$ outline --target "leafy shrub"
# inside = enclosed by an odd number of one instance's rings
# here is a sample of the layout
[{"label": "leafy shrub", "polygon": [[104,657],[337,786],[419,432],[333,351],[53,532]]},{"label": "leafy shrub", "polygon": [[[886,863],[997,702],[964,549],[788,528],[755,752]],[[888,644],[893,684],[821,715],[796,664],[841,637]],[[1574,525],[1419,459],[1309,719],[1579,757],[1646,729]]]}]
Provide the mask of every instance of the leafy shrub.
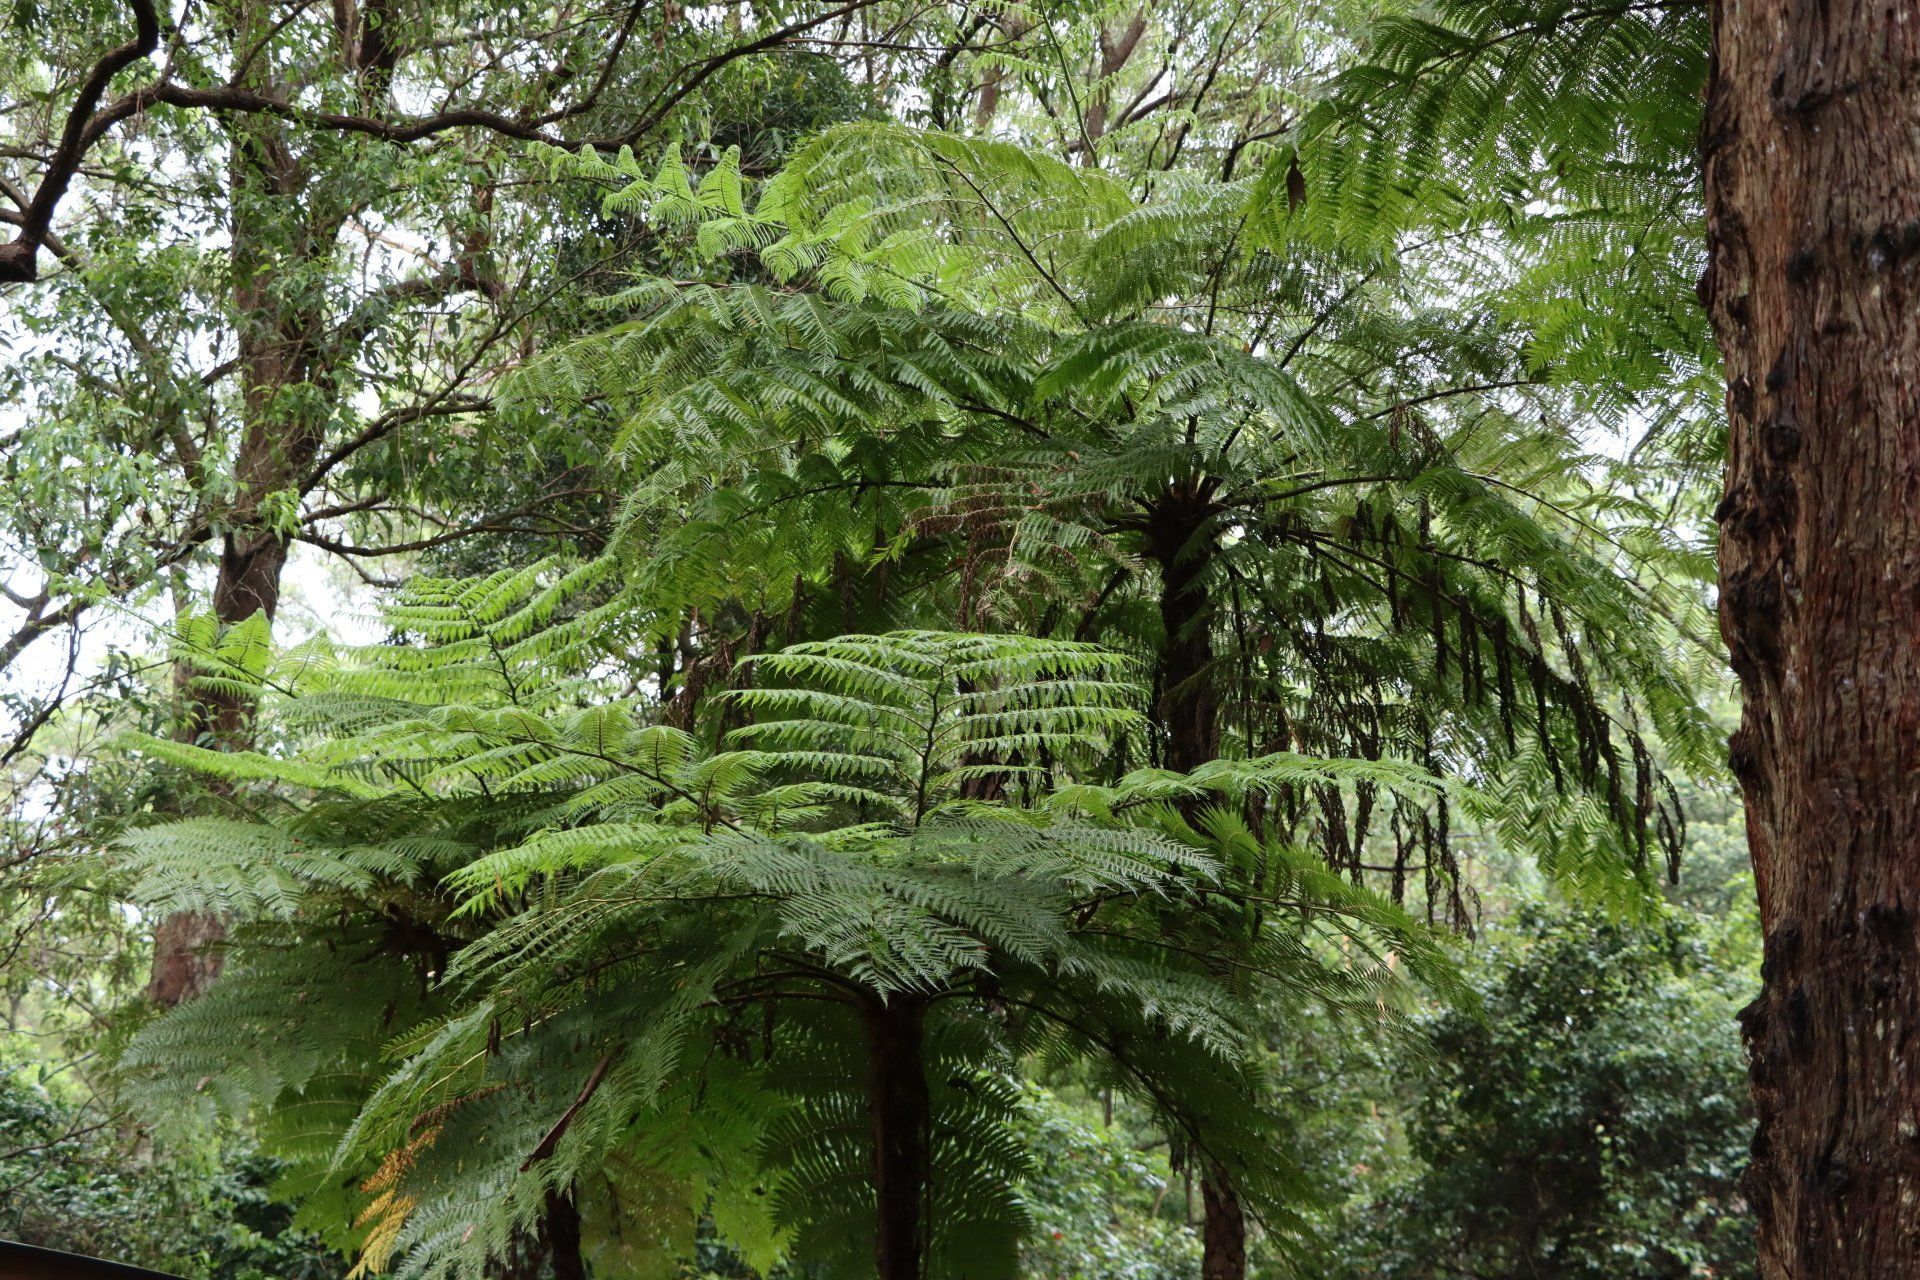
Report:
[{"label": "leafy shrub", "polygon": [[1458,1276],[1539,1280],[1662,1280],[1754,1276],[1751,1214],[1736,1189],[1753,1123],[1734,1018],[1752,976],[1720,959],[1706,925],[1681,917],[1641,926],[1530,905],[1490,940],[1472,978],[1484,1009],[1438,1013],[1430,1024],[1436,1059],[1423,1071],[1408,1063],[1399,1074],[1412,1095],[1405,1160],[1354,1207],[1338,1232],[1328,1275],[1413,1280]]},{"label": "leafy shrub", "polygon": [[145,1135],[106,1120],[10,1072],[0,1076],[0,1236],[44,1247],[98,1256],[209,1280],[331,1280],[345,1270],[341,1259],[292,1227],[292,1209],[269,1198],[277,1166],[235,1133],[209,1134],[201,1143],[155,1146]]}]

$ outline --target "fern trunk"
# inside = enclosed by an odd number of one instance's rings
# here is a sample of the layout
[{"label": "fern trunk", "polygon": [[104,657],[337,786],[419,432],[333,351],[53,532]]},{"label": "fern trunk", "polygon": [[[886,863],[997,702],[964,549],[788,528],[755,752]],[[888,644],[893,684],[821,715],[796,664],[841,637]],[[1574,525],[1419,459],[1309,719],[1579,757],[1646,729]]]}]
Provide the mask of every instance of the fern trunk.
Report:
[{"label": "fern trunk", "polygon": [[549,1191],[542,1229],[549,1267],[553,1280],[587,1280],[587,1271],[582,1250],[580,1214],[572,1198]]},{"label": "fern trunk", "polygon": [[885,1002],[872,998],[863,1009],[869,1067],[868,1098],[872,1146],[872,1170],[876,1199],[875,1255],[877,1280],[922,1280],[926,1270],[928,1233],[926,1206],[930,1176],[930,1101],[925,1062],[925,999],[897,993]]},{"label": "fern trunk", "polygon": [[1158,717],[1166,738],[1165,768],[1186,772],[1217,757],[1220,743],[1219,697],[1212,684],[1215,659],[1212,634],[1212,602],[1207,581],[1213,554],[1210,526],[1213,513],[1205,487],[1198,481],[1185,481],[1169,490],[1153,508],[1147,522],[1147,552],[1159,571],[1161,582],[1159,609],[1163,631],[1159,661],[1160,693]]},{"label": "fern trunk", "polygon": [[[1149,515],[1146,547],[1162,578],[1159,605],[1163,634],[1158,666],[1161,691],[1158,713],[1166,738],[1165,768],[1186,773],[1218,757],[1220,748],[1219,695],[1214,683],[1213,605],[1208,583],[1214,551],[1210,494],[1204,481],[1188,480],[1169,489]],[[1203,1170],[1203,1280],[1242,1280],[1246,1273],[1246,1223],[1240,1199],[1227,1173],[1209,1160]]]},{"label": "fern trunk", "polygon": [[1201,1184],[1204,1218],[1202,1280],[1238,1280],[1246,1274],[1246,1226],[1243,1208],[1229,1178],[1211,1162],[1206,1162]]},{"label": "fern trunk", "polygon": [[1704,144],[1711,266],[1701,286],[1725,357],[1730,434],[1721,541],[1721,623],[1745,701],[1730,755],[1743,789],[1765,941],[1762,994],[1742,1015],[1760,1124],[1745,1185],[1759,1220],[1761,1274],[1768,1280],[1911,1276],[1920,1254],[1919,1074],[1913,1054],[1920,1022],[1920,638],[1913,597],[1920,570],[1920,327],[1920,135],[1920,28],[1911,5],[1848,0],[1782,6],[1715,1],[1714,50]]}]

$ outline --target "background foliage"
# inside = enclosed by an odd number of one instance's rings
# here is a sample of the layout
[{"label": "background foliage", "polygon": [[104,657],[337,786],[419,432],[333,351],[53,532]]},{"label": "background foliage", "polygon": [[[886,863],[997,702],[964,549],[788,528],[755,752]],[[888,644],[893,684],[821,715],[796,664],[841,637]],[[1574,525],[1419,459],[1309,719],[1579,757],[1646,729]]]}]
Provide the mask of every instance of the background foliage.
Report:
[{"label": "background foliage", "polygon": [[0,63],[0,431],[5,765],[0,1231],[201,1275],[316,1277],[375,1270],[569,1280],[567,1233],[592,1272],[804,1277],[863,1268],[874,1203],[858,1059],[872,995],[936,997],[930,1044],[938,1264],[963,1272],[967,1245],[1031,1276],[1184,1280],[1248,1247],[1256,1275],[1660,1278],[1749,1274],[1737,1174],[1747,1119],[1733,1024],[1757,950],[1738,819],[1719,778],[1721,657],[1708,612],[1719,370],[1693,290],[1701,263],[1695,154],[1706,15],[1697,4],[1096,2],[449,5],[64,1],[12,7]]}]

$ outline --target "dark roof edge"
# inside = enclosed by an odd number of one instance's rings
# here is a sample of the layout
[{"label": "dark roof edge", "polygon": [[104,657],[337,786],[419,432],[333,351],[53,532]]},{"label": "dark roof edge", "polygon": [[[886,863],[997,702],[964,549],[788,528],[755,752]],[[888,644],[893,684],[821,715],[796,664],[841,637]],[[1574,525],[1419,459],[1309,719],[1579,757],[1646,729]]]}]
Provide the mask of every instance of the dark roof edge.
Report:
[{"label": "dark roof edge", "polygon": [[173,1275],[132,1266],[4,1240],[0,1240],[0,1276],[7,1280],[181,1280]]}]

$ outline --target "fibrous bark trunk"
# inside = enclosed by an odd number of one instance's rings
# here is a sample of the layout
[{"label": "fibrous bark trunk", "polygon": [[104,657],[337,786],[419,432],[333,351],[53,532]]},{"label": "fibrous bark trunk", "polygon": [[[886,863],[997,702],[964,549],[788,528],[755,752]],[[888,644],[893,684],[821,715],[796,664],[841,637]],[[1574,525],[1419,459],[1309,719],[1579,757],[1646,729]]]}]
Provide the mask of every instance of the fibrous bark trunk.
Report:
[{"label": "fibrous bark trunk", "polygon": [[1160,697],[1157,715],[1165,735],[1165,768],[1185,772],[1216,758],[1220,747],[1219,698],[1213,683],[1212,603],[1208,580],[1213,551],[1210,498],[1199,483],[1190,481],[1174,487],[1154,505],[1146,526],[1146,550],[1161,575],[1159,607],[1163,629],[1159,662]]},{"label": "fibrous bark trunk", "polygon": [[[1159,722],[1166,735],[1164,764],[1167,769],[1186,773],[1218,757],[1221,743],[1209,574],[1215,549],[1211,495],[1203,482],[1188,480],[1171,488],[1153,507],[1146,527],[1146,550],[1160,572],[1161,588],[1159,603],[1163,632],[1159,662]],[[1246,1223],[1239,1196],[1225,1170],[1207,1160],[1202,1169],[1203,1232],[1202,1280],[1242,1280],[1246,1272]]]},{"label": "fibrous bark trunk", "polygon": [[1913,1276],[1920,1259],[1920,690],[1920,182],[1920,15],[1909,2],[1713,0],[1714,51],[1703,140],[1711,264],[1701,286],[1725,357],[1731,441],[1721,519],[1721,623],[1745,700],[1731,759],[1743,789],[1765,940],[1763,993],[1742,1015],[1760,1124],[1745,1187],[1759,1217],[1761,1274],[1769,1280]]},{"label": "fibrous bark trunk", "polygon": [[925,1066],[925,1001],[897,993],[884,1002],[874,999],[863,1008],[869,1066],[868,1101],[872,1143],[872,1174],[876,1194],[875,1257],[877,1280],[923,1280],[928,1252],[927,1198],[931,1172],[930,1136],[931,1106]]},{"label": "fibrous bark trunk", "polygon": [[1202,1230],[1203,1238],[1202,1280],[1239,1280],[1246,1275],[1246,1226],[1243,1208],[1229,1178],[1222,1171],[1209,1162],[1204,1171],[1201,1184],[1204,1217]]}]

